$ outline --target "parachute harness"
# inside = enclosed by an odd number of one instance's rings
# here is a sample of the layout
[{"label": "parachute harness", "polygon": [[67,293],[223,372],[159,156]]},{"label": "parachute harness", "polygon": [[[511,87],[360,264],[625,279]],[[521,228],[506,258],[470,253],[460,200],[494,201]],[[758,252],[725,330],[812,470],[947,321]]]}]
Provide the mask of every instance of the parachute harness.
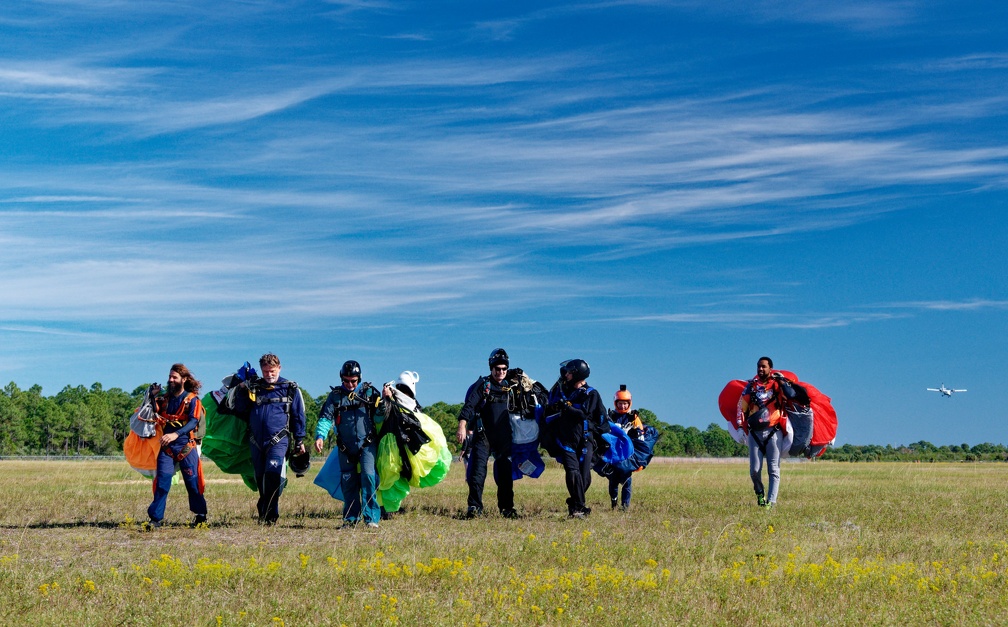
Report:
[{"label": "parachute harness", "polygon": [[288,419],[288,426],[275,433],[264,446],[260,446],[251,432],[248,440],[261,451],[268,449],[277,444],[284,438],[291,435],[290,424],[292,417],[293,395],[298,389],[297,383],[292,381],[286,381],[284,396],[264,399],[258,392],[269,392],[274,390],[277,386],[273,384],[261,384],[262,379],[256,379],[248,386],[250,399],[258,406],[272,404],[283,404],[283,409]]},{"label": "parachute harness", "polygon": [[[366,408],[365,414],[367,421],[367,432],[361,446],[367,446],[376,440],[377,430],[374,420],[374,413],[381,401],[381,397],[376,388],[369,382],[364,382],[359,386],[364,394],[358,394],[356,388],[343,396],[347,403],[340,402],[338,406],[339,412],[336,417],[336,425],[341,424],[343,410],[355,410],[361,408]],[[353,461],[359,461],[360,452],[355,455],[349,454],[349,447],[340,439],[339,429],[335,429],[337,449]],[[368,398],[368,392],[373,392],[375,400],[373,404]],[[341,388],[332,388],[334,392]]]}]

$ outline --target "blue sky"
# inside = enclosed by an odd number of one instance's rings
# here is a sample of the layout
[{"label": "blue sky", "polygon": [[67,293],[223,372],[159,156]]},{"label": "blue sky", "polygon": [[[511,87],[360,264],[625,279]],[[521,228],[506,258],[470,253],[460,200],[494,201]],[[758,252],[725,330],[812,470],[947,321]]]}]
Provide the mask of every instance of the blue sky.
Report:
[{"label": "blue sky", "polygon": [[[670,422],[700,427],[719,421],[716,396],[728,379],[751,377],[762,353],[832,396],[840,421],[838,443],[1007,442],[1000,388],[1006,373],[1008,138],[1008,10],[999,3],[884,1],[477,3],[391,2],[159,2],[51,0],[3,3],[0,15],[0,379],[53,394],[67,384],[133,387],[166,376],[171,362],[184,361],[208,384],[268,350],[280,354],[287,375],[317,396],[336,383],[341,362],[357,358],[373,382],[416,369],[420,402],[459,402],[497,345],[535,378],[552,383],[560,361],[582,356],[605,400],[627,382],[636,402]],[[947,400],[924,390],[941,383],[970,390]]]}]

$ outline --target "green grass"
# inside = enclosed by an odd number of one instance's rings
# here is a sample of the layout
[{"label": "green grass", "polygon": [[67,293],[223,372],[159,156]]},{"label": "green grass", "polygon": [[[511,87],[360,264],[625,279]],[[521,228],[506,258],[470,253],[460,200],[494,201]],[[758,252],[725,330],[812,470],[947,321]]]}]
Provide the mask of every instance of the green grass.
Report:
[{"label": "green grass", "polygon": [[[778,509],[757,509],[745,463],[657,462],[636,476],[631,512],[610,512],[603,478],[596,477],[588,495],[594,514],[586,521],[567,520],[562,472],[554,465],[539,479],[516,482],[516,501],[523,518],[512,522],[493,515],[474,521],[458,520],[467,494],[460,466],[441,485],[412,492],[404,513],[382,523],[379,531],[340,530],[340,505],[307,478],[292,479],[281,503],[281,524],[269,529],[255,524],[254,493],[207,463],[209,528],[190,530],[184,487],[172,488],[165,527],[149,534],[140,530],[151,495],[150,484],[121,462],[0,462],[0,620],[3,624],[246,625],[452,625],[877,624],[1005,624],[1008,620],[1008,464],[785,463]],[[488,480],[486,503],[495,512],[493,483]]]}]

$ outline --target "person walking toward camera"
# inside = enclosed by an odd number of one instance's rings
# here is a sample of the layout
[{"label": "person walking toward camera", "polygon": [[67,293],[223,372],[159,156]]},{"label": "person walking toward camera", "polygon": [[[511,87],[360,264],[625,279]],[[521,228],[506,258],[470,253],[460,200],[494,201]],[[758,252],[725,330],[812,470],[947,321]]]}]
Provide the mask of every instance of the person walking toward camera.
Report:
[{"label": "person walking toward camera", "polygon": [[291,438],[294,442],[293,450],[297,456],[305,453],[304,440],[306,428],[306,418],[303,398],[296,382],[280,377],[281,366],[279,358],[271,352],[262,356],[259,361],[262,376],[239,384],[235,399],[235,415],[248,418],[250,433],[250,449],[259,495],[257,507],[260,524],[274,525],[279,517],[278,503],[286,482],[285,473],[285,462]]},{"label": "person walking toward camera", "polygon": [[[621,385],[619,390],[614,394],[614,410],[609,411],[608,419],[623,428],[632,440],[644,439],[643,432],[644,427],[637,410],[631,410],[632,402],[632,396],[626,385]],[[630,506],[632,490],[632,472],[614,469],[608,478],[609,484],[609,493],[612,510],[619,507],[625,510]]]},{"label": "person walking toward camera", "polygon": [[552,449],[565,471],[565,480],[569,495],[567,502],[569,516],[573,518],[586,518],[592,511],[586,504],[585,494],[591,483],[591,472],[595,450],[595,440],[600,436],[606,411],[599,393],[585,382],[591,373],[588,363],[582,359],[572,359],[561,364],[560,378],[551,390],[546,414],[547,436],[556,440],[546,450]]},{"label": "person walking toward camera", "polygon": [[[756,376],[747,382],[738,403],[735,426],[746,431],[750,463],[750,473],[759,507],[772,508],[776,504],[780,480],[780,461],[783,438],[781,425],[785,416],[782,407],[781,375],[773,371],[773,361],[767,355],[758,359]],[[766,460],[769,483],[769,494],[765,494],[761,471]]]},{"label": "person walking toward camera", "polygon": [[177,466],[181,471],[183,482],[188,493],[190,510],[195,516],[190,526],[194,527],[207,521],[207,505],[204,495],[204,485],[201,462],[194,436],[200,421],[204,419],[205,412],[198,395],[201,385],[184,364],[178,363],[170,367],[166,392],[155,400],[156,423],[162,428],[154,482],[154,498],[147,511],[149,519],[147,524],[150,529],[162,526],[168,495]]},{"label": "person walking toward camera", "polygon": [[[362,517],[368,528],[378,528],[381,514],[376,495],[378,480],[376,465],[378,446],[378,431],[383,415],[378,412],[382,395],[369,383],[361,382],[361,367],[357,361],[347,360],[340,369],[341,385],[333,388],[323,405],[316,429],[315,450],[321,452],[326,438],[335,425],[336,438],[341,474],[341,489],[344,497],[343,506],[343,516],[344,526],[355,526]],[[375,416],[380,416],[377,425]]]},{"label": "person walking toward camera", "polygon": [[497,488],[497,503],[500,514],[506,518],[517,518],[518,514],[514,508],[514,498],[511,453],[512,433],[509,410],[510,387],[506,380],[509,367],[509,356],[503,348],[496,348],[488,358],[490,374],[479,378],[468,388],[463,406],[458,417],[457,440],[461,444],[470,438],[469,455],[466,476],[468,491],[466,518],[474,518],[483,515],[483,492],[490,452],[494,454],[493,475]]}]

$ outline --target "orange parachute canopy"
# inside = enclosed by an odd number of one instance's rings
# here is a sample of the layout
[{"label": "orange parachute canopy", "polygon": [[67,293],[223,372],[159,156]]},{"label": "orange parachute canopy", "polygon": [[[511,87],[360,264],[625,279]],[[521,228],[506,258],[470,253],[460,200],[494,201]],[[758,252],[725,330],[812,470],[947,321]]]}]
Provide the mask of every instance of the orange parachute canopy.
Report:
[{"label": "orange parachute canopy", "polygon": [[141,438],[131,430],[123,443],[123,450],[127,463],[141,474],[147,477],[154,477],[157,465],[157,457],[160,450],[160,439],[163,431],[158,427],[154,436],[146,438]]}]

